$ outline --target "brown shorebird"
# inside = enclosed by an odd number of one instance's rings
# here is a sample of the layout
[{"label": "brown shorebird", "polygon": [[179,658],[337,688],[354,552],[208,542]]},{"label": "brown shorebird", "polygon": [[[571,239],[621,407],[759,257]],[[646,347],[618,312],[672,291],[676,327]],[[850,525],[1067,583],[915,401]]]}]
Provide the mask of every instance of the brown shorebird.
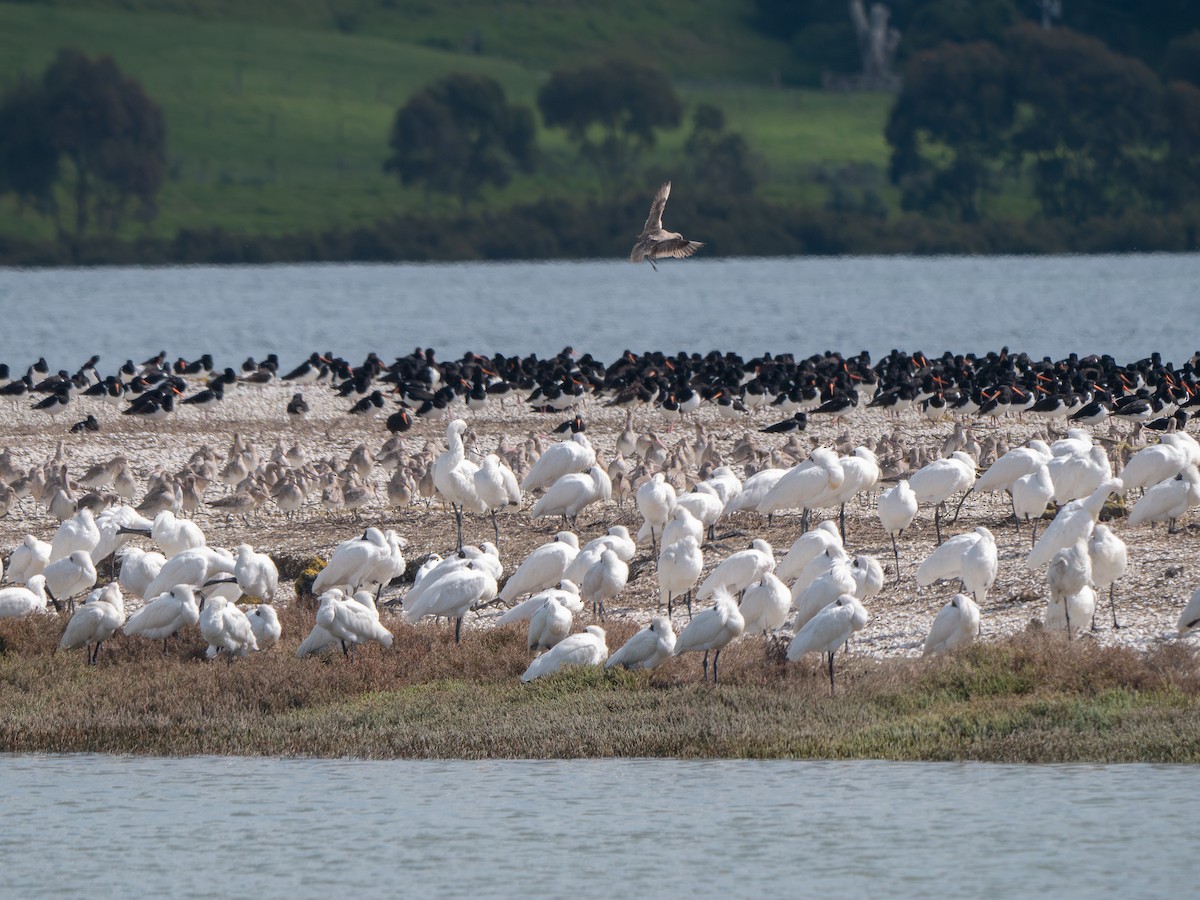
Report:
[{"label": "brown shorebird", "polygon": [[686,240],[680,233],[665,231],[662,225],[662,217],[666,202],[670,194],[671,182],[668,181],[661,186],[654,198],[644,227],[631,251],[630,260],[635,263],[648,260],[656,271],[654,260],[660,258],[690,258],[704,243]]}]

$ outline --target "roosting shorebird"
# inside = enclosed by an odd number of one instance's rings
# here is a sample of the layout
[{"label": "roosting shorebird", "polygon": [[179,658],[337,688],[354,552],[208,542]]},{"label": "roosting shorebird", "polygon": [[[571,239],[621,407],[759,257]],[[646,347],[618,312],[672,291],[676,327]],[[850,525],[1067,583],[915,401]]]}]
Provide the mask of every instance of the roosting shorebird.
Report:
[{"label": "roosting shorebird", "polygon": [[662,217],[666,202],[670,194],[671,182],[668,181],[661,186],[655,196],[643,229],[631,251],[630,260],[635,263],[648,260],[656,271],[654,260],[660,258],[686,258],[692,256],[704,243],[686,240],[680,233],[663,230]]}]

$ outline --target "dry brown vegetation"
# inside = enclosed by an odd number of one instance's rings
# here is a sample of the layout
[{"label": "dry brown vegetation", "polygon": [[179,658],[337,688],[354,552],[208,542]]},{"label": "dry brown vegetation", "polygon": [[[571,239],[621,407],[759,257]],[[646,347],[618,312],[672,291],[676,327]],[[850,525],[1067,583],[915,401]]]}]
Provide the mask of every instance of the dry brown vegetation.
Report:
[{"label": "dry brown vegetation", "polygon": [[[524,686],[516,679],[527,663],[523,631],[515,626],[470,632],[458,647],[447,627],[392,624],[397,640],[390,652],[370,644],[346,659],[339,653],[299,660],[292,653],[311,620],[311,612],[287,610],[282,645],[233,664],[204,661],[200,639],[173,640],[168,658],[154,642],[119,638],[105,648],[97,668],[87,669],[80,653],[54,653],[60,626],[49,617],[0,621],[0,751],[387,757],[564,757],[601,756],[890,758],[1013,761],[1200,761],[1200,678],[1193,649],[1173,643],[1148,653],[1063,638],[1035,630],[1000,642],[976,645],[937,660],[882,660],[854,654],[839,659],[839,682],[834,698],[817,660],[787,665],[777,647],[761,637],[732,645],[722,657],[722,683],[717,689],[700,683],[698,655],[676,658],[655,672],[638,674],[576,669]],[[614,647],[635,630],[633,623],[612,623],[608,638]]]}]

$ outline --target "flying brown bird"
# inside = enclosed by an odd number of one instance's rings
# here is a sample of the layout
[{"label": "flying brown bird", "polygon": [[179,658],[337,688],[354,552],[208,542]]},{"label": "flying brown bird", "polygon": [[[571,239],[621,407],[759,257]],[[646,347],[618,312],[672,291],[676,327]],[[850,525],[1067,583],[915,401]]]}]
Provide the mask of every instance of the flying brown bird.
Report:
[{"label": "flying brown bird", "polygon": [[654,260],[667,257],[674,258],[690,258],[704,243],[686,240],[680,233],[665,231],[662,225],[662,217],[666,202],[670,194],[671,182],[668,181],[661,186],[654,198],[644,227],[631,251],[630,260],[635,263],[648,260],[656,271]]}]

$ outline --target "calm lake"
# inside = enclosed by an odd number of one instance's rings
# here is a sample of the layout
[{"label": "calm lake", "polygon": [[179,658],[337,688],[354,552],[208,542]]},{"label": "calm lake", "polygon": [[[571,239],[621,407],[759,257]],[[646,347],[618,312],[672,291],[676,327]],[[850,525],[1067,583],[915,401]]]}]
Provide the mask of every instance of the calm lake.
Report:
[{"label": "calm lake", "polygon": [[1194,767],[1116,766],[1015,766],[968,764],[634,760],[473,762],[134,758],[77,755],[0,757],[0,782],[9,826],[0,835],[6,896],[191,896],[472,896],[520,895],[604,897],[866,896],[961,897],[1064,896],[1168,897],[1189,895],[1195,879],[1179,858],[1191,829],[1190,794]]},{"label": "calm lake", "polygon": [[102,355],[101,371],[111,371],[128,357],[145,358],[161,350],[190,358],[209,351],[222,366],[275,351],[285,364],[326,349],[356,361],[372,349],[388,359],[417,347],[434,347],[444,359],[467,352],[552,355],[568,344],[610,362],[624,349],[817,353],[828,349],[851,353],[866,349],[876,356],[894,347],[928,352],[985,352],[1006,345],[1038,356],[1110,352],[1122,362],[1158,352],[1181,363],[1200,347],[1195,321],[1195,286],[1200,283],[1200,254],[1070,257],[696,259],[666,262],[658,271],[624,262],[514,263],[0,270],[0,360],[18,368],[44,354],[54,367],[77,369],[93,352]]}]

